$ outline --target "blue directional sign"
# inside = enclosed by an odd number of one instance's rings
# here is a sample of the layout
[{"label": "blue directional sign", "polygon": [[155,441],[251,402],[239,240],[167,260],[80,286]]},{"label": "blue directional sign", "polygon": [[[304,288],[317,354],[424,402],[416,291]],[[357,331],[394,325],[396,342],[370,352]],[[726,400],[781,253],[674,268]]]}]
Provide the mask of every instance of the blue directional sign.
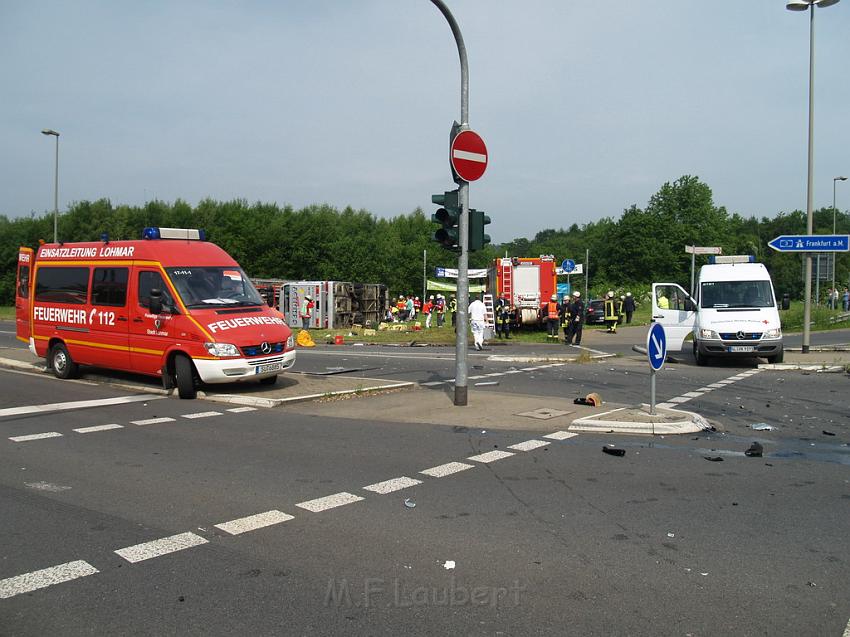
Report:
[{"label": "blue directional sign", "polygon": [[782,252],[843,252],[850,251],[850,235],[783,235],[775,238],[767,244],[773,249]]},{"label": "blue directional sign", "polygon": [[659,323],[653,323],[647,335],[647,346],[646,348],[649,361],[652,370],[657,371],[663,367],[666,357],[667,344],[666,341],[666,335],[663,326]]},{"label": "blue directional sign", "polygon": [[561,265],[561,269],[568,274],[572,272],[575,268],[575,261],[571,259],[564,259]]}]

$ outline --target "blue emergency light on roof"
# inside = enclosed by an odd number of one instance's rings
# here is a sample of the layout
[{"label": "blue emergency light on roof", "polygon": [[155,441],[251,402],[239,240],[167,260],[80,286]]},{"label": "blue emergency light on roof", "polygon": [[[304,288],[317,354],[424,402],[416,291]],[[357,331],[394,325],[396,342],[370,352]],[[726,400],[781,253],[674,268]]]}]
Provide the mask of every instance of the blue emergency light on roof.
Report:
[{"label": "blue emergency light on roof", "polygon": [[163,227],[147,227],[143,229],[142,238],[147,240],[164,239],[175,239],[196,240],[205,241],[205,231],[201,229],[167,228]]},{"label": "blue emergency light on roof", "polygon": [[754,255],[709,255],[709,264],[755,263],[756,259]]}]

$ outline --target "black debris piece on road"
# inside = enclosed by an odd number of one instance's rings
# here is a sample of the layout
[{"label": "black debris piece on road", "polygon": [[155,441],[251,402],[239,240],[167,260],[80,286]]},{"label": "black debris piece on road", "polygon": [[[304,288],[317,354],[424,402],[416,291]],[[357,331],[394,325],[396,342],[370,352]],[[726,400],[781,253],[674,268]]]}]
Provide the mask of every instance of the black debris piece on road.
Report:
[{"label": "black debris piece on road", "polygon": [[724,461],[724,458],[719,456],[705,456],[704,459],[705,459],[712,462],[720,462]]},{"label": "black debris piece on road", "polygon": [[757,442],[753,442],[749,448],[744,452],[747,457],[763,457],[763,446]]},{"label": "black debris piece on road", "polygon": [[625,454],[625,449],[617,448],[607,446],[602,448],[602,451],[607,454],[618,457],[623,457]]}]

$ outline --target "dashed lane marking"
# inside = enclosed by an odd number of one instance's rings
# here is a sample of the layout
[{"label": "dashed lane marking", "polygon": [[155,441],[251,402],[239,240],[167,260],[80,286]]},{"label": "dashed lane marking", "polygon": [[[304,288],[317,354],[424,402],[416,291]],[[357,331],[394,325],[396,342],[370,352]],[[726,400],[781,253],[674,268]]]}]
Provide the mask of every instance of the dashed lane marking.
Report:
[{"label": "dashed lane marking", "polygon": [[550,442],[533,439],[526,441],[508,446],[509,450],[510,449],[521,451],[530,451],[551,444]]},{"label": "dashed lane marking", "polygon": [[99,425],[73,429],[73,431],[79,433],[84,434],[115,429],[122,428],[124,427],[119,424],[108,424],[104,425]]},{"label": "dashed lane marking", "polygon": [[8,439],[14,442],[24,442],[43,439],[50,438],[58,437],[62,437],[64,434],[57,432],[46,432],[42,433],[26,435],[11,437]]},{"label": "dashed lane marking", "polygon": [[571,432],[558,431],[541,437],[554,440],[565,440],[576,436],[579,434]]},{"label": "dashed lane marking", "polygon": [[165,398],[164,396],[138,395],[132,395],[120,397],[92,400],[88,400],[46,404],[42,405],[34,405],[0,409],[0,417],[70,410],[113,405],[147,401]]},{"label": "dashed lane marking", "polygon": [[508,452],[496,450],[466,458],[469,460],[482,463],[490,463],[515,455],[515,454]]},{"label": "dashed lane marking", "polygon": [[257,408],[248,406],[233,408],[225,410],[231,413],[243,413],[257,410]]},{"label": "dashed lane marking", "polygon": [[692,398],[701,396],[703,392],[699,391],[694,391],[690,392],[687,392],[681,395],[684,397]]},{"label": "dashed lane marking", "polygon": [[232,535],[236,535],[288,521],[295,517],[277,510],[272,510],[266,512],[245,517],[214,525],[216,527]]},{"label": "dashed lane marking", "polygon": [[182,415],[183,418],[192,419],[196,419],[224,415],[220,412],[214,411],[208,411],[206,412],[200,412]]},{"label": "dashed lane marking", "polygon": [[473,465],[457,462],[451,462],[420,471],[419,473],[436,478],[440,478],[469,469],[475,468]]},{"label": "dashed lane marking", "polygon": [[312,512],[319,512],[360,501],[365,498],[346,492],[341,492],[332,495],[296,504],[299,507]]},{"label": "dashed lane marking", "polygon": [[187,532],[113,551],[130,563],[135,563],[175,552],[208,543],[207,539],[190,532]]},{"label": "dashed lane marking", "polygon": [[404,476],[392,479],[363,487],[363,489],[377,493],[382,495],[386,494],[417,485],[422,483],[422,481]]},{"label": "dashed lane marking", "polygon": [[175,422],[175,418],[165,417],[160,417],[158,418],[154,418],[142,420],[135,421],[131,421],[131,424],[142,426],[170,422]]},{"label": "dashed lane marking", "polygon": [[756,369],[741,373],[701,388],[695,391],[686,392],[679,396],[672,398],[665,402],[657,404],[656,407],[669,408],[673,408],[694,398],[702,397],[707,392],[722,388],[739,381],[744,380],[760,372],[762,370]]},{"label": "dashed lane marking", "polygon": [[87,562],[79,560],[0,580],[0,600],[41,589],[52,585],[61,583],[98,573],[99,571]]}]

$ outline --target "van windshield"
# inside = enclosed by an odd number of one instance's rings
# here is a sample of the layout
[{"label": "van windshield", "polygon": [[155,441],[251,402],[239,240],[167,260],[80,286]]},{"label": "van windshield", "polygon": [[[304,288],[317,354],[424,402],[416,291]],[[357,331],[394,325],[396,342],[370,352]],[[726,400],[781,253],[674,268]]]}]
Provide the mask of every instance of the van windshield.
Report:
[{"label": "van windshield", "polygon": [[765,280],[755,281],[721,281],[703,282],[701,285],[700,308],[753,308],[774,307],[774,300],[770,282]]},{"label": "van windshield", "polygon": [[174,267],[165,269],[171,281],[187,308],[215,306],[255,306],[264,304],[262,299],[241,268],[230,266],[221,267]]}]

